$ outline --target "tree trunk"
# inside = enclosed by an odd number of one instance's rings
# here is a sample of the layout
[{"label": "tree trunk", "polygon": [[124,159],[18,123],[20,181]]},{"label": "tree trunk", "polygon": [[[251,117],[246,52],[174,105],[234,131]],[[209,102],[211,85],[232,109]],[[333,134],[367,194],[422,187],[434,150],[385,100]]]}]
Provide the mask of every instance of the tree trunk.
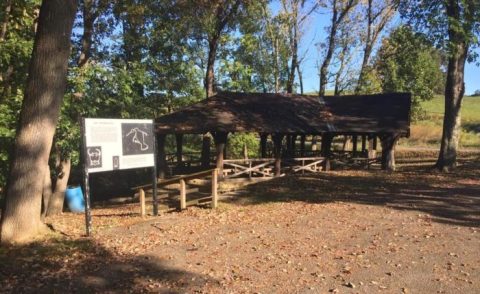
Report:
[{"label": "tree trunk", "polygon": [[281,134],[274,134],[273,133],[272,138],[274,145],[274,155],[275,159],[274,168],[274,176],[278,178],[281,174],[281,163],[282,151],[282,147],[283,135]]},{"label": "tree trunk", "polygon": [[328,42],[327,52],[324,60],[321,66],[320,71],[320,80],[319,95],[320,97],[325,95],[326,86],[328,82],[328,69],[335,49],[335,45],[336,33],[338,24],[337,19],[338,12],[336,8],[336,1],[334,1],[332,5],[333,5],[333,10],[331,24],[330,32]]},{"label": "tree trunk", "polygon": [[82,48],[80,54],[77,64],[80,68],[84,66],[88,61],[90,59],[91,53],[92,40],[94,28],[94,23],[98,15],[98,11],[94,12],[93,1],[91,0],[84,0],[83,15],[83,33],[81,43]]},{"label": "tree trunk", "polygon": [[323,170],[325,171],[329,171],[331,169],[330,168],[331,146],[333,141],[334,136],[329,134],[324,134],[322,135],[321,148],[321,156],[325,158],[323,166]]},{"label": "tree trunk", "polygon": [[214,141],[216,148],[216,167],[218,171],[219,178],[223,178],[223,170],[224,150],[227,142],[228,134],[229,133],[218,132],[214,134]]},{"label": "tree trunk", "polygon": [[341,94],[342,92],[342,84],[341,86],[342,80],[342,76],[345,66],[345,62],[346,54],[348,54],[348,51],[349,47],[347,43],[342,46],[342,49],[339,55],[339,60],[340,64],[338,70],[336,74],[335,79],[334,95],[337,96]]},{"label": "tree trunk", "polygon": [[[369,62],[374,46],[381,33],[388,23],[393,16],[397,5],[397,1],[384,1],[385,6],[381,7],[379,11],[374,12],[374,7],[376,4],[372,0],[368,0],[367,13],[367,35],[365,43],[364,53],[361,67],[357,84],[355,91],[357,94],[361,92],[365,83],[365,75],[366,77]],[[378,23],[376,21],[379,19]]]},{"label": "tree trunk", "polygon": [[45,168],[44,174],[44,178],[42,196],[41,218],[41,222],[45,222],[45,217],[49,208],[49,204],[52,197],[52,181],[49,166],[48,164]]},{"label": "tree trunk", "polygon": [[41,219],[41,206],[45,167],[48,163],[48,159],[62,100],[66,86],[66,77],[70,47],[70,38],[77,5],[76,0],[44,0],[40,10],[39,22],[34,44],[27,83],[20,118],[19,126],[17,130],[9,179],[0,229],[1,243],[12,243],[28,241],[43,230]]},{"label": "tree trunk", "polygon": [[68,158],[63,160],[59,159],[57,170],[58,176],[56,180],[54,189],[53,190],[53,194],[50,200],[47,212],[47,216],[56,215],[62,213],[64,204],[65,194],[66,188],[67,190],[68,181],[71,169],[71,162],[70,158]]},{"label": "tree trunk", "polygon": [[304,93],[303,78],[299,63],[297,63],[297,70],[299,82],[300,90],[300,94],[303,95]]},{"label": "tree trunk", "polygon": [[355,89],[355,93],[359,94],[362,90],[364,85],[366,72],[367,70],[368,62],[371,54],[372,48],[370,44],[367,44],[364,50],[364,54],[362,63],[356,88]]},{"label": "tree trunk", "polygon": [[214,72],[214,64],[215,62],[219,36],[215,35],[209,41],[209,47],[207,65],[205,83],[206,94],[207,98],[211,97],[211,96],[215,95],[215,90],[214,85],[215,81]]},{"label": "tree trunk", "polygon": [[[460,111],[465,89],[464,80],[464,75],[465,63],[468,50],[468,45],[464,42],[459,41],[455,46],[455,50],[449,58],[447,73],[445,92],[445,109],[443,125],[443,131],[439,156],[436,164],[436,168],[445,171],[455,168],[456,164],[457,151],[461,130],[461,118]],[[450,40],[454,42],[460,38],[455,32],[450,32]]]},{"label": "tree trunk", "polygon": [[291,38],[291,44],[292,56],[290,69],[288,73],[287,88],[287,93],[293,93],[293,89],[295,78],[295,72],[297,68],[298,64],[298,23],[297,19],[298,15],[298,6],[296,3],[293,7],[293,30]]},{"label": "tree trunk", "polygon": [[262,158],[266,158],[267,156],[267,142],[268,134],[262,133],[260,135],[260,157]]},{"label": "tree trunk", "polygon": [[389,135],[384,135],[381,137],[382,153],[381,162],[381,166],[383,170],[391,171],[395,171],[395,160],[394,151],[396,143],[398,139],[398,135],[392,134],[387,134]]},{"label": "tree trunk", "polygon": [[7,0],[5,1],[4,12],[4,16],[3,20],[1,24],[0,31],[0,42],[5,40],[6,36],[9,19],[10,16],[12,0]]},{"label": "tree trunk", "polygon": [[183,134],[177,134],[175,135],[176,139],[176,151],[177,167],[182,167],[183,165]]},{"label": "tree trunk", "polygon": [[210,166],[210,149],[211,141],[210,137],[207,133],[202,136],[202,144],[201,163],[202,167],[206,168]]}]

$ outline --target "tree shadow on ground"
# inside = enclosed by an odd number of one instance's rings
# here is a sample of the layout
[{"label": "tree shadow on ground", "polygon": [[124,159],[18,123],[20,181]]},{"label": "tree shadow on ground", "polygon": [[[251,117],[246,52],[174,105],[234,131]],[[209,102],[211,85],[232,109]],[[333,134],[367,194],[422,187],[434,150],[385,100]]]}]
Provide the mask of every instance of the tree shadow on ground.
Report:
[{"label": "tree shadow on ground", "polygon": [[207,283],[211,285],[219,284],[211,278],[171,267],[165,261],[154,257],[137,255],[125,256],[118,256],[90,239],[76,239],[59,238],[38,242],[24,246],[0,247],[0,286],[1,292],[16,293],[83,293],[102,292],[127,293],[135,292],[178,293],[178,288],[182,292],[193,292]]},{"label": "tree shadow on ground", "polygon": [[452,173],[439,173],[424,167],[413,167],[394,173],[387,173],[380,171],[353,171],[329,172],[307,176],[289,176],[251,185],[238,193],[238,197],[232,197],[224,201],[240,204],[253,205],[268,202],[278,202],[301,201],[312,203],[349,202],[370,205],[381,205],[400,210],[412,210],[424,212],[430,214],[434,221],[455,225],[480,227],[480,162],[478,158],[465,163]]},{"label": "tree shadow on ground", "polygon": [[480,133],[480,123],[474,122],[467,122],[462,124],[462,127],[469,132],[478,133]]}]

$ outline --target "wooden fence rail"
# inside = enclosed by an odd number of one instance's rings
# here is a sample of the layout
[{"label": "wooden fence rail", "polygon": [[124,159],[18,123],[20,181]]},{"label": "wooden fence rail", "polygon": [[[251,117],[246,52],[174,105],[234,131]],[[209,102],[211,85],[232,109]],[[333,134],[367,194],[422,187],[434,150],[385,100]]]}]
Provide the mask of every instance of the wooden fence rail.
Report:
[{"label": "wooden fence rail", "polygon": [[[218,170],[217,168],[186,175],[180,176],[168,179],[157,181],[157,187],[163,187],[172,184],[179,183],[180,203],[180,209],[182,210],[186,208],[187,204],[187,193],[186,182],[193,179],[197,179],[206,178],[211,176],[211,208],[217,208],[218,204]],[[151,184],[149,185],[143,185],[132,188],[132,190],[137,191],[140,197],[140,205],[141,215],[144,216],[145,214],[145,189],[152,189],[153,185]]]}]

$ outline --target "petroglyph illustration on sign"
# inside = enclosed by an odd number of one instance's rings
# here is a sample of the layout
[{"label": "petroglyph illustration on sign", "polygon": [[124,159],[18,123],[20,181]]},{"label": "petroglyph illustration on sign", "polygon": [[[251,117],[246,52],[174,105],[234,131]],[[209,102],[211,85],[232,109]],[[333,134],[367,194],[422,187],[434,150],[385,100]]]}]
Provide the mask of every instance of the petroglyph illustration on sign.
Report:
[{"label": "petroglyph illustration on sign", "polygon": [[123,155],[130,155],[147,154],[153,152],[153,136],[152,132],[151,125],[144,124],[138,123],[121,123],[122,133],[122,139]]},{"label": "petroglyph illustration on sign", "polygon": [[148,136],[147,132],[145,132],[136,127],[129,131],[126,136],[132,138],[132,142],[138,144],[141,151],[142,150],[143,151],[148,150],[149,146],[148,145],[145,141],[146,136]]},{"label": "petroglyph illustration on sign", "polygon": [[94,146],[90,147],[87,147],[87,156],[88,154],[87,167],[90,168],[95,168],[102,167],[102,150],[101,146]]}]

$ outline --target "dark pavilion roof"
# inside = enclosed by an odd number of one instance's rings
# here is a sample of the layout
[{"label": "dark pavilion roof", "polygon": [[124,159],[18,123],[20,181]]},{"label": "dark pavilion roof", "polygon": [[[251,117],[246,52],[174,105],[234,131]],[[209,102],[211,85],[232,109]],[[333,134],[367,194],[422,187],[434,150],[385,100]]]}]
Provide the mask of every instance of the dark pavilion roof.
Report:
[{"label": "dark pavilion roof", "polygon": [[328,133],[337,134],[374,133],[378,134],[387,133],[396,133],[409,136],[411,94],[405,93],[398,93],[366,95],[330,96],[323,97],[293,94],[247,93],[221,92],[210,98],[183,108],[173,113],[156,118],[156,133],[170,134],[218,132],[252,132],[298,134],[315,134]]}]

